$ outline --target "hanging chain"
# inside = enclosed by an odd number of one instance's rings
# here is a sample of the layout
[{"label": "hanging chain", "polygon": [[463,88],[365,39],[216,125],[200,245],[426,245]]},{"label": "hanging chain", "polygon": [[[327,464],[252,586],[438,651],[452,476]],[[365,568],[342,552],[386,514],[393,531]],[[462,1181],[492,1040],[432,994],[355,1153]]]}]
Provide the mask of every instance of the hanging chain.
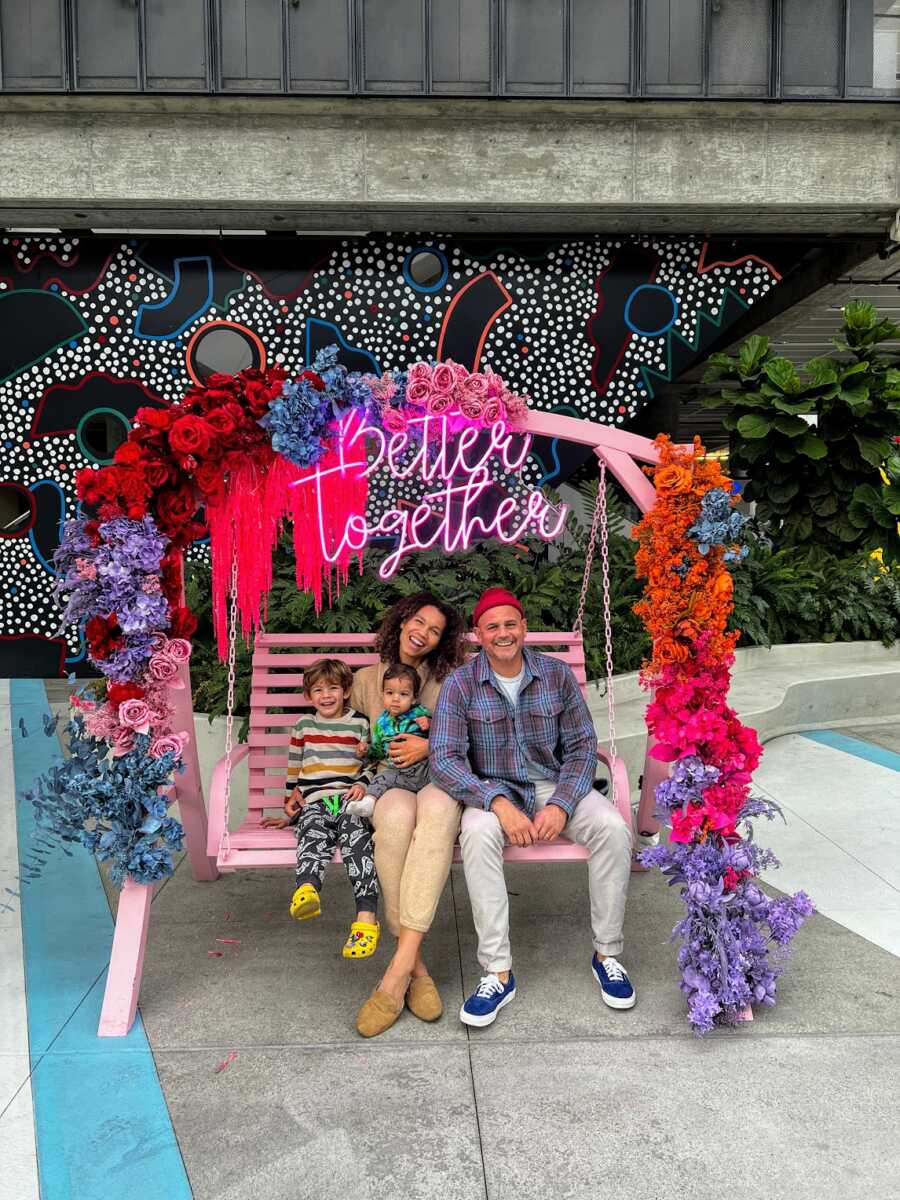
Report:
[{"label": "hanging chain", "polygon": [[237,550],[235,545],[233,551],[230,586],[230,606],[229,619],[226,729],[225,747],[226,755],[226,767],[224,797],[224,818],[220,849],[225,858],[230,854],[230,802],[232,769],[234,706],[236,649],[237,617]]},{"label": "hanging chain", "polygon": [[[603,611],[605,631],[605,648],[607,675],[607,697],[609,732],[608,748],[613,762],[617,756],[613,688],[613,657],[608,532],[608,520],[606,486],[606,463],[601,459],[598,497],[596,514],[599,514],[601,561],[601,571],[603,594]],[[615,771],[611,770],[611,796],[613,804],[617,803]]]},{"label": "hanging chain", "polygon": [[601,462],[601,482],[595,507],[586,555],[584,572],[581,591],[574,626],[574,632],[582,633],[585,608],[596,543],[598,528],[600,524],[601,508],[600,499],[603,495],[605,505],[605,494],[603,483],[605,464]]}]

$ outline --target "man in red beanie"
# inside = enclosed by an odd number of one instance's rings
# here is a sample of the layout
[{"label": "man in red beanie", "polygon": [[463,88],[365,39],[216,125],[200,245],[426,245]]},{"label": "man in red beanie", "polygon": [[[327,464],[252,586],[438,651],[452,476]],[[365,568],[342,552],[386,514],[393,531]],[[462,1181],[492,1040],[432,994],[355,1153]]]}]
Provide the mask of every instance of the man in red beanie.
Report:
[{"label": "man in red beanie", "polygon": [[510,950],[508,898],[504,875],[503,850],[505,843],[522,846],[556,839],[561,833],[589,848],[588,873],[594,954],[591,967],[607,1006],[618,1009],[631,1008],[636,994],[616,955],[620,953],[630,862],[631,832],[611,803],[592,787],[597,763],[596,737],[589,711],[571,668],[557,659],[525,647],[527,625],[520,601],[507,590],[495,586],[482,593],[471,618],[481,652],[451,674],[442,686],[431,731],[430,754],[433,781],[464,805],[460,837],[463,862],[478,939],[478,958],[485,975],[460,1010],[461,1021],[471,1026],[488,1026],[516,994]]}]

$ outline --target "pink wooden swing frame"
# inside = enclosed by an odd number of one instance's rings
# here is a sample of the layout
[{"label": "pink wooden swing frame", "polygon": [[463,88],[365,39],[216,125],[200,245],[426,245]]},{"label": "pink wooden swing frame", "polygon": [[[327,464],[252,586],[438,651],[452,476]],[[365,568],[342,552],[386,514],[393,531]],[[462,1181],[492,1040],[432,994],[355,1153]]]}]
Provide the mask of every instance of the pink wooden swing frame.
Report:
[{"label": "pink wooden swing frame", "polygon": [[[154,885],[127,880],[121,891],[98,1032],[98,1036],[125,1036],[136,1015]],[[628,493],[642,513],[649,511],[655,500],[655,490],[638,463],[657,464],[660,456],[651,440],[623,430],[559,414],[534,411],[528,414],[527,432],[590,447]],[[171,693],[176,712],[175,728],[190,730],[191,737],[183,752],[184,772],[176,777],[175,789],[192,874],[197,881],[208,882],[218,878],[217,853],[210,851],[210,831],[204,799],[194,729],[189,672],[185,664],[179,673],[185,688]],[[647,756],[644,765],[636,828],[653,833],[659,826],[653,818],[655,787],[668,773],[669,765]],[[552,859],[582,857],[581,848],[567,843],[561,846],[549,845],[518,852],[507,852],[507,858]],[[532,639],[542,644],[559,642],[573,635],[541,634]],[[243,746],[232,754],[232,766],[250,751]],[[335,646],[338,638],[321,639]],[[360,638],[352,638],[354,646],[360,646]],[[626,783],[625,804],[629,800]]]}]

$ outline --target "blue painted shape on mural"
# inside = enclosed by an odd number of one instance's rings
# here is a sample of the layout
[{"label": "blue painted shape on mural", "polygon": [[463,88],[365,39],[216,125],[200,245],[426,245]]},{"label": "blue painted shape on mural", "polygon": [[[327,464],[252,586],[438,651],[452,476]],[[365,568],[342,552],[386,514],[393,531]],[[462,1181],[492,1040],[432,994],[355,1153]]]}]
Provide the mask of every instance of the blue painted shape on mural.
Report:
[{"label": "blue painted shape on mural", "polygon": [[[212,262],[208,256],[195,256],[174,259],[175,275],[172,291],[160,302],[155,304],[142,303],[138,308],[134,324],[135,336],[151,340],[171,340],[178,337],[196,318],[209,308],[212,302],[214,285]],[[172,309],[174,325],[160,332],[148,332],[143,327],[145,319],[144,314],[162,314]],[[205,268],[205,284],[201,283],[198,291],[194,273],[186,269],[193,264],[202,264]],[[188,311],[178,313],[177,308],[186,304]],[[197,294],[189,294],[192,286]]]},{"label": "blue painted shape on mural", "polygon": [[724,288],[722,299],[716,316],[712,316],[700,307],[695,311],[696,321],[693,334],[689,341],[676,329],[670,329],[667,334],[667,342],[666,351],[667,363],[665,372],[659,372],[641,363],[640,372],[650,398],[655,396],[654,380],[663,383],[670,383],[672,379],[672,351],[673,343],[676,339],[693,354],[698,353],[701,347],[701,341],[704,325],[721,330],[729,297],[743,309],[747,309],[748,305],[730,288]]},{"label": "blue painted shape on mural", "polygon": [[[88,1200],[110,1194],[110,1180],[126,1179],[132,1195],[187,1200],[192,1195],[140,1015],[126,1038],[97,1038],[96,1033],[113,930],[112,915],[93,859],[78,847],[67,857],[58,842],[47,850],[48,838],[42,837],[40,877],[21,888],[21,912],[36,1139],[42,1200]],[[60,744],[56,736],[13,737],[20,870],[24,881],[28,875],[27,862],[40,835],[32,804],[20,793],[59,756]],[[10,681],[11,712],[36,732],[50,714],[42,681],[19,679]]]},{"label": "blue painted shape on mural", "polygon": [[548,483],[559,475],[561,471],[561,464],[559,459],[558,446],[559,438],[552,438],[550,444],[550,451],[554,465],[554,469],[544,475],[536,482],[535,486],[538,487]]},{"label": "blue painted shape on mural", "polygon": [[[49,487],[57,493],[59,500],[60,512],[57,537],[60,542],[66,517],[66,498],[65,494],[56,481],[48,479],[42,479],[31,484],[29,489],[33,494],[38,487]],[[46,558],[38,546],[33,527],[28,534],[29,540],[36,558],[42,567],[55,578],[59,576],[59,572],[55,568]]]},{"label": "blue painted shape on mural", "polygon": [[[378,360],[368,351],[348,342],[338,327],[332,322],[312,317],[307,320],[305,335],[305,362],[311,366],[317,352],[330,344],[337,344],[340,350],[345,351],[347,356],[339,355],[339,360],[351,370],[368,369],[380,376],[381,370]],[[369,364],[367,369],[363,363],[353,363],[354,357],[360,357]]]},{"label": "blue painted shape on mural", "polygon": [[[435,293],[443,287],[447,280],[449,273],[449,265],[446,255],[438,247],[431,245],[420,245],[413,248],[405,258],[402,268],[403,277],[408,285],[414,290],[421,293],[430,294]],[[413,279],[410,269],[412,261],[417,255],[426,253],[435,256],[442,264],[442,272],[437,282],[432,285],[425,285],[417,282]]]},{"label": "blue painted shape on mural", "polygon": [[[669,330],[677,318],[679,311],[679,304],[677,299],[670,290],[662,285],[652,283],[640,285],[633,290],[625,304],[623,319],[630,330],[640,336],[653,337],[660,336]],[[658,328],[652,329],[644,328],[638,325],[632,320],[631,313],[632,306],[635,300],[648,292],[659,293],[666,297],[670,303],[670,315]]]}]

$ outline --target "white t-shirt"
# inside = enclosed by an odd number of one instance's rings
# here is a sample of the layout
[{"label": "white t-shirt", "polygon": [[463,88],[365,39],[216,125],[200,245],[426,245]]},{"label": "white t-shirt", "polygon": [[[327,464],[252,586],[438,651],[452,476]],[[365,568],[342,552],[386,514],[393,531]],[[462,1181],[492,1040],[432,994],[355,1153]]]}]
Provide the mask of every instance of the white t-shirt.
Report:
[{"label": "white t-shirt", "polygon": [[[524,679],[524,664],[519,673],[513,677],[502,676],[493,671],[491,673],[494,682],[508,698],[515,713],[517,698]],[[526,762],[529,779],[533,782],[546,782],[546,776],[526,758]]]}]

